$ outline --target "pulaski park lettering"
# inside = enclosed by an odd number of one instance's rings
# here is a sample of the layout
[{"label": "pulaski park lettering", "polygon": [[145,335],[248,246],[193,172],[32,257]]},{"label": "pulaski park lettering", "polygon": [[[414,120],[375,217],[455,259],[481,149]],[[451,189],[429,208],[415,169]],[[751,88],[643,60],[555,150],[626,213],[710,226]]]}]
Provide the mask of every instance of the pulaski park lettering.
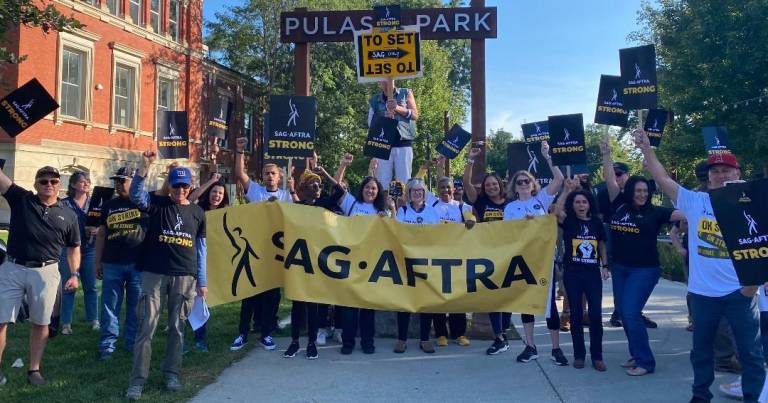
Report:
[{"label": "pulaski park lettering", "polygon": [[[375,263],[368,278],[368,283],[376,283],[388,279],[395,285],[415,287],[417,280],[427,280],[429,274],[437,274],[441,277],[442,293],[448,294],[452,293],[452,275],[456,273],[465,277],[466,293],[478,292],[478,285],[490,290],[509,288],[515,281],[523,281],[529,285],[536,285],[537,281],[523,257],[518,255],[511,258],[501,284],[497,284],[490,278],[496,269],[494,262],[484,258],[465,259],[405,257],[405,279],[402,278],[399,264],[391,250],[383,250]],[[349,277],[354,262],[343,258],[350,253],[352,249],[339,245],[330,245],[323,248],[317,257],[317,269],[328,277],[336,279],[345,279]],[[283,267],[288,270],[295,266],[301,267],[308,275],[316,273],[306,240],[299,238],[290,248],[286,256],[277,254],[274,259],[283,263]],[[282,250],[286,249],[284,242],[284,232],[278,231],[272,235],[272,244]],[[359,270],[367,270],[368,264],[363,261],[358,264]],[[426,268],[439,268],[439,271],[430,271]]]}]

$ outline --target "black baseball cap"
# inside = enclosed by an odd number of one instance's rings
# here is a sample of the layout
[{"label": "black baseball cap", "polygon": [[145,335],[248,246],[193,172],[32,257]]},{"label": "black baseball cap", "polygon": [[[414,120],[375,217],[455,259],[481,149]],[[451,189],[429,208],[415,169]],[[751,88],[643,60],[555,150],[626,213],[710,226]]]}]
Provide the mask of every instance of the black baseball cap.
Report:
[{"label": "black baseball cap", "polygon": [[454,187],[459,188],[463,188],[463,183],[462,179],[454,179],[453,182]]},{"label": "black baseball cap", "polygon": [[36,172],[35,179],[37,179],[44,176],[51,176],[56,178],[60,178],[61,177],[59,171],[55,168],[51,166],[45,166],[41,168]]},{"label": "black baseball cap", "polygon": [[620,171],[626,173],[628,173],[630,171],[629,167],[626,163],[620,162],[614,162],[613,167],[614,171]]},{"label": "black baseball cap", "polygon": [[132,178],[133,170],[127,167],[120,167],[115,173],[114,175],[110,177],[111,180],[120,179],[128,179]]}]

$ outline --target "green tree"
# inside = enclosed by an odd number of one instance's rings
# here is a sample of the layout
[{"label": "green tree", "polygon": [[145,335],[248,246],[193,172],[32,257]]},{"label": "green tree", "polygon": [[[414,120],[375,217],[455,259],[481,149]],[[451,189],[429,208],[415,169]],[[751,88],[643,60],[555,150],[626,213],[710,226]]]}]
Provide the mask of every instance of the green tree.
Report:
[{"label": "green tree", "polygon": [[46,34],[52,31],[69,31],[76,28],[81,28],[83,25],[75,19],[64,15],[60,12],[49,2],[41,2],[46,5],[41,10],[34,0],[0,0],[0,40],[0,64],[5,63],[19,63],[25,59],[26,55],[17,55],[2,44],[9,29],[18,29],[19,25],[30,27],[39,27]]},{"label": "green tree", "polygon": [[506,131],[502,128],[491,131],[486,140],[486,171],[496,173],[504,177],[506,176],[508,167],[507,158],[507,144],[512,142],[513,138],[512,133]]},{"label": "green tree", "polygon": [[695,163],[705,157],[701,129],[706,126],[725,126],[729,129],[731,148],[742,161],[745,175],[768,174],[768,100],[732,107],[737,101],[768,95],[768,4],[765,0],[660,0],[657,4],[644,3],[639,13],[639,21],[643,28],[629,36],[638,43],[655,43],[657,52],[660,104],[674,112],[677,117],[669,129],[665,131],[665,139],[658,153],[674,175],[684,182],[692,182]]}]

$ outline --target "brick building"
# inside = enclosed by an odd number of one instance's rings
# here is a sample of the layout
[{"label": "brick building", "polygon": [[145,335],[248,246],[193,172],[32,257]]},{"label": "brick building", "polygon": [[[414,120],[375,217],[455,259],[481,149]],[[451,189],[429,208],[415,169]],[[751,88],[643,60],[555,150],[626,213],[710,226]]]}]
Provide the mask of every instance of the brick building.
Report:
[{"label": "brick building", "polygon": [[[15,138],[11,138],[0,130],[0,157],[7,160],[5,172],[22,186],[31,187],[36,169],[44,165],[51,165],[61,170],[65,186],[69,175],[76,170],[89,171],[94,185],[112,185],[108,178],[118,166],[140,164],[142,151],[154,148],[158,110],[187,110],[190,141],[190,160],[182,162],[197,172],[209,170],[209,143],[205,133],[209,100],[213,97],[228,97],[235,106],[228,137],[254,130],[258,94],[254,83],[247,78],[205,58],[207,50],[202,41],[202,0],[56,0],[52,2],[63,14],[72,16],[86,26],[74,32],[45,34],[38,28],[20,27],[7,33],[5,42],[13,53],[28,56],[20,65],[0,67],[4,88],[0,88],[0,96],[36,77],[60,104],[60,108]],[[231,153],[224,151],[216,162],[231,165]],[[8,222],[7,208],[0,211],[0,222]],[[158,174],[169,161],[161,161],[156,168]],[[221,169],[225,174],[228,166]]]}]

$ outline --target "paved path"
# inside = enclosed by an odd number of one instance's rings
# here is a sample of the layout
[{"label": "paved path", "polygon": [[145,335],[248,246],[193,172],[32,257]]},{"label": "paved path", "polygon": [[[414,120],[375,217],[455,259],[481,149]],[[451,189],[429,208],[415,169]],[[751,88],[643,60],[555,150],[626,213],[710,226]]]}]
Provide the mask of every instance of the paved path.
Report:
[{"label": "paved path", "polygon": [[[607,373],[598,373],[588,365],[585,369],[577,370],[572,367],[556,367],[549,359],[550,343],[544,320],[536,322],[536,340],[540,355],[538,362],[523,364],[515,362],[516,355],[522,350],[520,341],[513,342],[510,352],[491,357],[484,354],[490,342],[474,340],[470,347],[451,346],[439,348],[435,355],[427,355],[418,350],[415,340],[410,342],[408,351],[403,355],[391,353],[394,339],[376,340],[377,354],[368,357],[358,350],[348,356],[342,356],[336,343],[320,348],[320,359],[313,361],[304,359],[303,350],[293,359],[282,358],[282,350],[289,344],[287,339],[278,340],[279,350],[271,352],[256,348],[245,358],[224,371],[217,381],[202,390],[192,402],[361,402],[562,402],[688,402],[692,373],[689,361],[690,333],[686,331],[685,287],[681,284],[661,280],[644,312],[660,324],[658,329],[649,329],[651,344],[657,359],[656,374],[638,378],[627,377],[619,365],[628,358],[626,340],[622,329],[605,327],[604,358],[608,368]],[[712,389],[716,396],[714,402],[727,402],[716,389],[718,384],[733,379],[732,375],[718,373]],[[604,320],[608,319],[612,306],[609,280],[604,287]],[[569,334],[561,333],[561,344],[568,358],[572,362],[572,348]],[[521,329],[519,317],[514,317],[516,326]]]}]

